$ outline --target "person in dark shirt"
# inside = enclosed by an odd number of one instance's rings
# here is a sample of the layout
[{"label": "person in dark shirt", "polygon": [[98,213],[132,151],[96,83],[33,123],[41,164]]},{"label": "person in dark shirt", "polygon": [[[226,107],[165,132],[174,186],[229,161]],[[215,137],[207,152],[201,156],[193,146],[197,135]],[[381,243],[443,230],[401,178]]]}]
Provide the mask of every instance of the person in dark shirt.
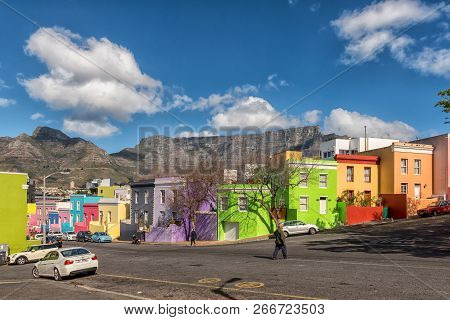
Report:
[{"label": "person in dark shirt", "polygon": [[274,232],[275,240],[275,248],[273,254],[273,260],[276,260],[278,255],[279,250],[281,250],[283,255],[283,259],[288,259],[287,258],[286,237],[284,233],[282,228],[282,224],[279,224],[276,231]]}]

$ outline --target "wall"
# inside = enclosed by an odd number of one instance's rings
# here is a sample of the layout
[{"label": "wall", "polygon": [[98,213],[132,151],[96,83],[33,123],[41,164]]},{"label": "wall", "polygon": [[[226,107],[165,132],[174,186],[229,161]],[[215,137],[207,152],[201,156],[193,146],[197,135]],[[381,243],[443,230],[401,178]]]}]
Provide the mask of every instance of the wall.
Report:
[{"label": "wall", "polygon": [[433,195],[438,196],[444,197],[445,196],[447,200],[450,199],[450,195],[449,191],[450,185],[450,159],[449,155],[450,149],[450,134],[440,135],[441,136],[432,137],[415,141],[413,142],[416,143],[430,144],[435,147],[434,151],[433,160]]},{"label": "wall", "polygon": [[394,156],[392,151],[390,147],[379,149],[361,153],[363,155],[372,155],[380,157],[379,174],[379,193],[386,194],[390,194],[395,193],[394,188]]},{"label": "wall", "polygon": [[[305,166],[309,163],[313,166],[309,176],[308,187],[297,186],[289,189],[285,202],[287,206],[287,220],[300,220],[306,223],[316,224],[320,229],[326,229],[335,227],[339,222],[339,214],[337,210],[337,161],[325,160],[318,161],[310,160],[301,165]],[[300,196],[307,196],[309,200],[308,210],[304,212],[300,212]],[[319,174],[328,174],[328,188],[319,188]],[[320,214],[320,206],[319,201],[320,197],[327,197],[327,214]],[[294,176],[291,183],[296,184],[299,178]]]},{"label": "wall", "polygon": [[[355,194],[359,192],[370,191],[373,198],[379,195],[378,183],[379,179],[378,175],[379,169],[379,165],[375,164],[367,163],[359,163],[356,161],[348,161],[342,162],[337,158],[338,163],[337,176],[337,195],[341,196],[344,191],[349,190],[354,190]],[[354,167],[354,181],[352,182],[347,181],[347,169],[348,165]],[[371,168],[371,182],[369,183],[364,181],[364,168],[369,167]],[[353,157],[357,158],[362,156],[354,155]]]},{"label": "wall", "polygon": [[26,240],[27,216],[27,185],[28,175],[19,173],[0,173],[0,243],[9,245],[11,254],[12,253],[23,251],[27,246],[38,243],[36,242]]},{"label": "wall", "polygon": [[380,195],[383,200],[383,205],[384,207],[388,207],[388,210],[389,218],[398,219],[402,219],[407,218],[407,195],[405,194],[382,194]]},{"label": "wall", "polygon": [[152,227],[149,233],[145,233],[145,242],[170,242],[172,243],[177,242],[181,242],[186,241],[184,232],[183,227],[172,224],[168,227]]},{"label": "wall", "polygon": [[89,226],[91,221],[97,221],[99,217],[99,214],[98,203],[85,203],[83,206],[84,217],[82,222],[79,222],[75,224],[74,228],[74,232],[85,231],[89,230]]},{"label": "wall", "polygon": [[359,224],[372,221],[378,221],[382,219],[382,215],[383,207],[366,207],[346,206],[346,224],[349,225]]},{"label": "wall", "polygon": [[[98,206],[99,213],[99,217],[98,221],[91,221],[89,225],[89,229],[92,233],[97,232],[105,232],[109,235],[114,239],[120,238],[120,222],[126,219],[127,213],[129,210],[129,204],[120,202],[116,199],[105,198],[100,200]],[[109,222],[109,220],[109,214],[111,218]]]},{"label": "wall", "polygon": [[116,186],[99,186],[98,189],[98,196],[104,197],[107,198],[114,198],[115,196],[115,190],[120,187]]},{"label": "wall", "polygon": [[[246,188],[246,185],[225,185],[220,188],[218,195],[218,215],[219,219],[218,226],[218,239],[223,241],[225,236],[224,231],[224,223],[229,222],[235,222],[239,223],[239,239],[243,239],[265,235],[273,233],[276,228],[275,223],[266,210],[256,203],[249,201],[248,204],[248,211],[244,212],[239,211],[237,206],[238,202],[239,192],[234,192],[235,189]],[[220,203],[221,196],[228,196],[228,210],[222,210]]]},{"label": "wall", "polygon": [[136,234],[138,230],[138,225],[130,222],[131,221],[121,221],[120,224],[120,240],[125,241],[131,241],[132,239],[133,234]]},{"label": "wall", "polygon": [[[147,219],[147,223],[150,225],[154,224],[153,216],[154,196],[154,188],[155,190],[154,180],[147,180],[149,181],[136,182],[131,184],[131,201],[130,222],[136,225],[139,221],[139,219]],[[145,192],[149,193],[148,194],[148,203],[145,203]],[[137,203],[136,200],[136,194],[137,196]]]},{"label": "wall", "polygon": [[[182,186],[182,182],[180,178],[174,177],[169,177],[165,178],[156,178],[155,181],[154,197],[153,216],[153,226],[158,226],[159,222],[166,220],[172,217],[172,212],[170,208],[170,202],[173,197],[173,190],[177,189]],[[166,190],[166,204],[161,203],[161,190]],[[164,215],[160,214],[164,211]]]}]

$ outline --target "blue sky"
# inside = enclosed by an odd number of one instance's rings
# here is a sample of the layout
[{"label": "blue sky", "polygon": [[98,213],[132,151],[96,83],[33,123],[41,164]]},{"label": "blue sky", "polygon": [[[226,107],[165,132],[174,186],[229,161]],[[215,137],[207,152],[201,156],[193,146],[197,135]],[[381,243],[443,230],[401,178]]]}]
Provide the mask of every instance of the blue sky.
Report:
[{"label": "blue sky", "polygon": [[[36,126],[45,125],[60,129],[72,136],[83,136],[112,153],[138,143],[138,128],[144,126],[157,129],[161,134],[180,135],[208,135],[226,132],[226,127],[241,128],[252,126],[264,129],[317,124],[326,132],[354,135],[361,135],[366,124],[371,136],[397,137],[403,140],[448,132],[444,114],[434,107],[438,91],[450,87],[450,9],[444,2],[411,0],[361,1],[308,1],[304,0],[226,1],[5,1],[39,26],[32,23],[0,2],[0,112],[0,136],[15,136],[23,132],[31,134]],[[316,92],[311,92],[346,69],[347,71]],[[192,131],[184,132],[179,126],[190,126]]]}]

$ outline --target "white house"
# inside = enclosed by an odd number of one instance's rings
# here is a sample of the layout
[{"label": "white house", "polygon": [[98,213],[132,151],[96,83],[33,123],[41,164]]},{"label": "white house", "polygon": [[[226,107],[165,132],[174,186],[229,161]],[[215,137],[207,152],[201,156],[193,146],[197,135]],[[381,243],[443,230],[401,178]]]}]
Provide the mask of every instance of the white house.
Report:
[{"label": "white house", "polygon": [[386,147],[391,145],[395,142],[399,142],[399,140],[392,139],[372,138],[350,138],[348,139],[335,139],[321,143],[320,148],[320,157],[323,159],[332,159],[337,154],[353,154],[357,153]]}]

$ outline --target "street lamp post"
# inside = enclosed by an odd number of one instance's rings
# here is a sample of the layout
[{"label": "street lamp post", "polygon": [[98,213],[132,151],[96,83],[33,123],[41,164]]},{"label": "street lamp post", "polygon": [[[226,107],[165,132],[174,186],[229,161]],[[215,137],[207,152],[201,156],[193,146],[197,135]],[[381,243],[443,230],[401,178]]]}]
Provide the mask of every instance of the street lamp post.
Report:
[{"label": "street lamp post", "polygon": [[43,244],[46,244],[47,237],[46,232],[47,222],[46,203],[46,179],[56,174],[68,174],[71,172],[67,171],[57,171],[59,172],[55,172],[43,177],[43,211],[42,215],[43,237]]}]

